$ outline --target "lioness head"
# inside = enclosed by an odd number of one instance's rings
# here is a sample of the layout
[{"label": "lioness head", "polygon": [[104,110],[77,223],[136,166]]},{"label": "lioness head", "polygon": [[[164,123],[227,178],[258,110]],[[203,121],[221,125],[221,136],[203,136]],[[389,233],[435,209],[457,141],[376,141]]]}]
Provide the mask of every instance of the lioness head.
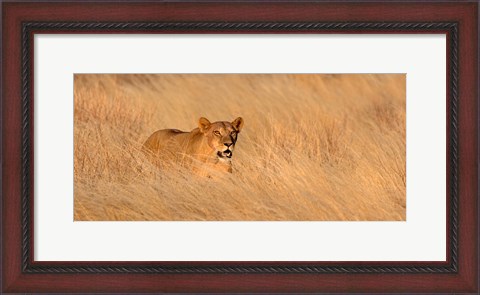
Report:
[{"label": "lioness head", "polygon": [[241,130],[243,126],[244,122],[241,117],[236,118],[233,122],[220,121],[212,123],[207,119],[203,117],[201,117],[198,122],[200,131],[207,139],[208,144],[214,151],[219,159],[224,160],[228,160],[232,158],[233,152],[238,136],[238,134]]}]

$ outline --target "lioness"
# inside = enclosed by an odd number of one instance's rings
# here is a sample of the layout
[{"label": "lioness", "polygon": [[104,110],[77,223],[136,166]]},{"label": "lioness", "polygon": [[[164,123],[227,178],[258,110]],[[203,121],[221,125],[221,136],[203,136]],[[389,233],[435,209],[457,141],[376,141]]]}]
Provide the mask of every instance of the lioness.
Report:
[{"label": "lioness", "polygon": [[198,127],[189,132],[186,132],[175,129],[165,129],[154,132],[146,141],[143,146],[144,150],[148,151],[158,160],[172,160],[177,163],[184,165],[198,163],[202,166],[208,166],[216,170],[232,172],[232,167],[231,160],[236,141],[239,133],[243,127],[244,121],[241,117],[236,118],[233,122],[220,121],[212,123],[207,118],[201,117],[198,122]]}]

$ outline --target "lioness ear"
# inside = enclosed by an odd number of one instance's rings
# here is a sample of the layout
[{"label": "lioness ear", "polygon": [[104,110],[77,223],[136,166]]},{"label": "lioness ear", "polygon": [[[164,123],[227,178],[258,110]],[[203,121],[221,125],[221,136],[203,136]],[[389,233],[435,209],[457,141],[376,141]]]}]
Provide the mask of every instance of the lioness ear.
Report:
[{"label": "lioness ear", "polygon": [[239,117],[237,118],[231,123],[233,126],[237,131],[238,132],[240,132],[244,124],[244,122],[243,118]]},{"label": "lioness ear", "polygon": [[198,122],[199,130],[203,133],[205,133],[207,131],[211,124],[209,120],[203,117],[201,117]]}]

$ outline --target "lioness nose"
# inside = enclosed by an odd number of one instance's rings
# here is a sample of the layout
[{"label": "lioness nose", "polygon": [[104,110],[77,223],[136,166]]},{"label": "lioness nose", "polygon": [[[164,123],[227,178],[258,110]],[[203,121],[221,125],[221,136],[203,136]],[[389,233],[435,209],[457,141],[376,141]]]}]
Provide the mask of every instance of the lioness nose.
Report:
[{"label": "lioness nose", "polygon": [[225,146],[229,147],[234,143],[224,143]]}]

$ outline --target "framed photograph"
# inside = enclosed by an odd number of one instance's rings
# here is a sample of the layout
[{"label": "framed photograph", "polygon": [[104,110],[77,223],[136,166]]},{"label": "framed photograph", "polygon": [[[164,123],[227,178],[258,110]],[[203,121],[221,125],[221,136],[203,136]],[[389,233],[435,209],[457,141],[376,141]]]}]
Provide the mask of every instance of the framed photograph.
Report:
[{"label": "framed photograph", "polygon": [[2,2],[2,7],[2,239],[2,292],[125,293],[135,292],[252,293],[353,292],[478,293],[478,121],[478,2],[228,2]]}]

